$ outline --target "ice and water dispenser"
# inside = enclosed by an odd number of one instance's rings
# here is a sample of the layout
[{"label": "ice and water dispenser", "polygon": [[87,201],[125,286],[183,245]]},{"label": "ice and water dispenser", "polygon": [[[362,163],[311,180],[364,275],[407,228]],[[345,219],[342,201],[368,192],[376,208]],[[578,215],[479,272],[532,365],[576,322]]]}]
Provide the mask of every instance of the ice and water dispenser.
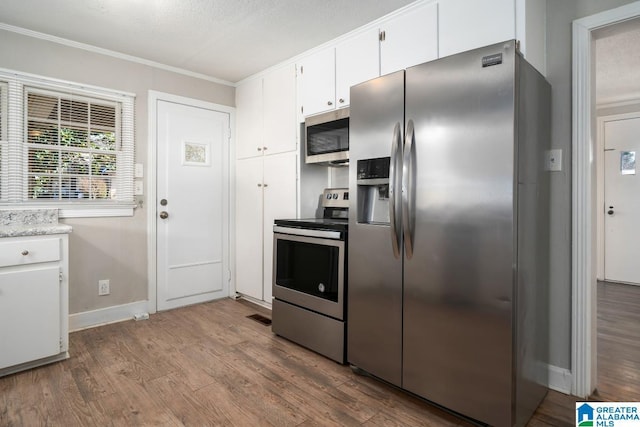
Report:
[{"label": "ice and water dispenser", "polygon": [[357,207],[357,221],[360,223],[388,225],[390,221],[389,210],[389,181],[390,157],[382,157],[384,158],[364,159],[357,161],[357,198],[358,202]]}]

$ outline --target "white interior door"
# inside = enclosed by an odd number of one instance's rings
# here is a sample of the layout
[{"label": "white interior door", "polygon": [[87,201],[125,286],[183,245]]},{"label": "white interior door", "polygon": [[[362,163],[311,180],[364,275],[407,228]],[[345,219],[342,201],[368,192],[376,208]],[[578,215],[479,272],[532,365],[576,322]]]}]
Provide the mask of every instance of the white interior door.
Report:
[{"label": "white interior door", "polygon": [[639,176],[640,172],[637,168],[636,161],[640,156],[640,117],[608,121],[604,125],[604,171],[605,175],[604,186],[604,279],[609,281],[640,284],[640,264],[637,259],[640,252],[640,180]]},{"label": "white interior door", "polygon": [[225,277],[228,261],[228,152],[228,144],[230,132],[230,117],[228,113],[182,103],[157,100],[157,192],[156,196],[157,246],[157,303],[158,311],[229,296],[228,283]]}]

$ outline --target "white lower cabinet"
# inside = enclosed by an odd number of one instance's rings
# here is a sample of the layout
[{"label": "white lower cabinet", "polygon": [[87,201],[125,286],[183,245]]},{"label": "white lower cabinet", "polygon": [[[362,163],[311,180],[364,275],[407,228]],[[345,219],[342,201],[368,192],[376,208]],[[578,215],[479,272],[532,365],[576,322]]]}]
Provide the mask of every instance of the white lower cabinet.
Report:
[{"label": "white lower cabinet", "polygon": [[297,180],[296,172],[297,156],[296,151],[281,154],[238,160],[236,164],[236,219],[235,282],[236,292],[271,304],[272,288],[273,221],[277,218],[296,218]]},{"label": "white lower cabinet", "polygon": [[0,375],[4,375],[68,357],[68,235],[59,235],[16,237],[0,238]]}]

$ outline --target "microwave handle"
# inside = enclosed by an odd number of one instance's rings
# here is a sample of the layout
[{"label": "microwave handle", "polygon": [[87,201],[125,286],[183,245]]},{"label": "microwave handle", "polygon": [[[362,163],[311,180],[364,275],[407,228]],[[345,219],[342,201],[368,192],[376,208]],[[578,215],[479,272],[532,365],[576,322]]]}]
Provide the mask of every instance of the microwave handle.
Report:
[{"label": "microwave handle", "polygon": [[392,140],[392,145],[390,158],[389,177],[389,209],[390,227],[391,241],[394,257],[399,260],[400,256],[400,239],[401,231],[399,219],[399,215],[397,215],[396,194],[397,179],[396,178],[398,163],[402,158],[402,153],[398,153],[398,150],[401,146],[400,123],[398,121],[394,128]]}]

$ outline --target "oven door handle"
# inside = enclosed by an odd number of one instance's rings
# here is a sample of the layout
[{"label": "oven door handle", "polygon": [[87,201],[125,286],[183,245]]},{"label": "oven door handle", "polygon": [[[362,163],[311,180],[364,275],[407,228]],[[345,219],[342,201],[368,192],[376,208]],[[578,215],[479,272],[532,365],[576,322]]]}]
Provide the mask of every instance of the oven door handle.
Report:
[{"label": "oven door handle", "polygon": [[398,150],[401,145],[400,124],[398,121],[394,127],[390,159],[389,178],[389,210],[391,242],[394,256],[398,260],[400,257],[400,236],[402,232],[399,220],[399,215],[397,215],[397,205],[396,200],[397,196],[396,192],[397,178],[396,174],[402,166],[398,164],[402,154],[398,155]]},{"label": "oven door handle", "polygon": [[288,227],[274,225],[273,231],[279,233],[299,236],[310,237],[314,237],[330,239],[337,240],[341,239],[341,232],[337,231],[323,230],[308,229]]}]

